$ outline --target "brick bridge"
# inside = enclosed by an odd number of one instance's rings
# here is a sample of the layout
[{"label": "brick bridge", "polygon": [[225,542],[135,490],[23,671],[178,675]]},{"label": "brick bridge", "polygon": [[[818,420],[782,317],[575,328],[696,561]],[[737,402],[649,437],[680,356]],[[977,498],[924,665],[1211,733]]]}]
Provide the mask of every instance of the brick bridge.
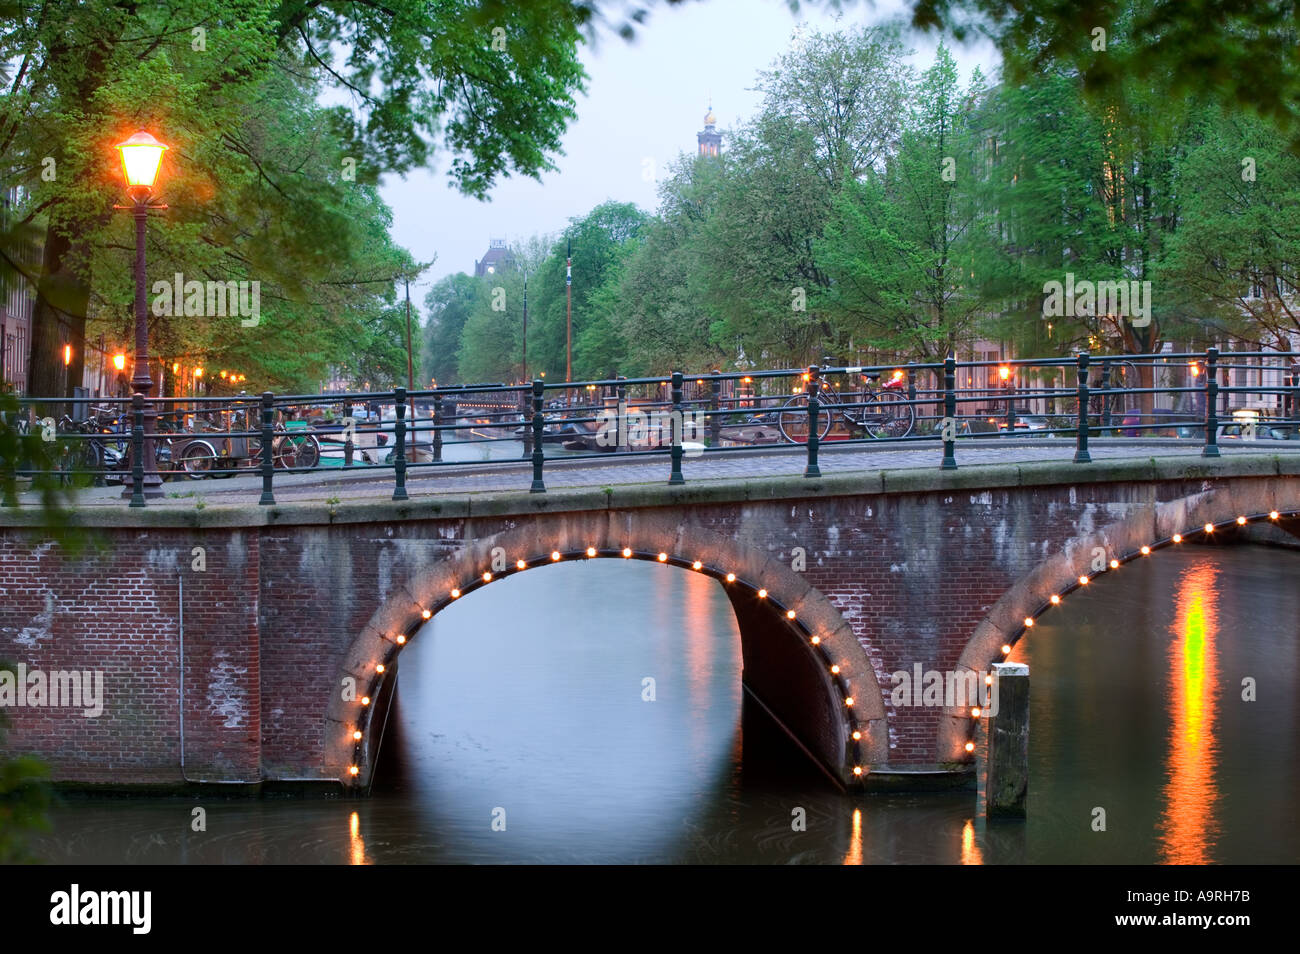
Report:
[{"label": "brick bridge", "polygon": [[[1300,510],[1300,455],[1241,453],[1214,460],[1185,455],[1111,460],[1086,466],[1047,461],[979,464],[954,471],[912,467],[837,468],[820,479],[781,476],[567,487],[542,495],[510,492],[444,493],[397,502],[368,497],[297,499],[277,506],[179,501],[143,510],[87,505],[73,512],[75,532],[89,547],[74,557],[33,529],[39,513],[29,508],[0,510],[0,658],[40,671],[103,670],[103,713],[94,719],[68,707],[10,707],[7,748],[43,758],[57,780],[76,784],[171,788],[195,782],[324,783],[347,790],[365,789],[375,761],[374,729],[403,646],[445,605],[505,575],[564,560],[627,558],[666,562],[715,577],[730,598],[740,629],[745,684],[840,784],[912,786],[968,781],[974,762],[966,747],[977,729],[969,710],[891,706],[890,673],[900,670],[984,671],[1062,596],[1137,559],[1158,559],[1161,548],[1203,540],[1209,523],[1215,539],[1294,541]],[[1096,571],[1099,546],[1107,565]]]}]

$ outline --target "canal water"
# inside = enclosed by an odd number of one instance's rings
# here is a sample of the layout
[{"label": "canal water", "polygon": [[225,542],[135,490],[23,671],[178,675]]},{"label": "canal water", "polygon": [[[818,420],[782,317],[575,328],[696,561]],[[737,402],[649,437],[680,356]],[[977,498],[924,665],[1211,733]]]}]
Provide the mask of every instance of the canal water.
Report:
[{"label": "canal water", "polygon": [[[1300,861],[1300,711],[1300,553],[1263,547],[1188,547],[1108,573],[1043,620],[1012,656],[1031,665],[1031,787],[1027,822],[985,823],[976,793],[850,796],[835,791],[741,691],[738,630],[718,583],[672,566],[607,560],[549,566],[506,578],[454,604],[426,626],[401,657],[398,702],[388,721],[374,796],[368,800],[63,798],[52,814],[53,831],[34,840],[35,854],[50,862],[353,863],[433,862],[886,863],[1231,863]],[[191,831],[191,808],[205,807],[207,831]]]}]

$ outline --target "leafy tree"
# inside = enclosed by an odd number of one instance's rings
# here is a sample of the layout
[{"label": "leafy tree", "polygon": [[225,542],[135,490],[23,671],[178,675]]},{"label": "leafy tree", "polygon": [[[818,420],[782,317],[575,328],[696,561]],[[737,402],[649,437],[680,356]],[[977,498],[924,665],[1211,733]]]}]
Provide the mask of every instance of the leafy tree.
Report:
[{"label": "leafy tree", "polygon": [[463,380],[458,373],[458,354],[463,330],[470,315],[474,309],[483,284],[473,277],[464,273],[457,273],[441,279],[427,294],[425,300],[426,319],[423,329],[423,344],[420,362],[422,380],[427,383],[432,379],[443,385],[457,383]]},{"label": "leafy tree", "polygon": [[1300,288],[1296,264],[1300,259],[1300,225],[1293,214],[1300,200],[1300,160],[1281,143],[1271,125],[1244,114],[1207,116],[1197,129],[1196,139],[1176,161],[1176,182],[1181,218],[1158,270],[1158,282],[1174,308],[1187,315],[1208,338],[1211,328],[1289,350],[1289,339],[1300,334],[1300,313],[1295,305]]},{"label": "leafy tree", "polygon": [[882,172],[873,168],[847,183],[834,201],[834,208],[816,252],[831,281],[820,298],[838,326],[873,353],[893,353],[936,361],[974,333],[976,320],[989,308],[974,280],[975,263],[987,241],[981,201],[984,179],[977,131],[972,126],[975,99],[982,94],[983,78],[977,73],[965,95],[959,90],[956,63],[941,45],[934,65],[924,73],[911,99],[913,106],[898,151],[884,160]]}]

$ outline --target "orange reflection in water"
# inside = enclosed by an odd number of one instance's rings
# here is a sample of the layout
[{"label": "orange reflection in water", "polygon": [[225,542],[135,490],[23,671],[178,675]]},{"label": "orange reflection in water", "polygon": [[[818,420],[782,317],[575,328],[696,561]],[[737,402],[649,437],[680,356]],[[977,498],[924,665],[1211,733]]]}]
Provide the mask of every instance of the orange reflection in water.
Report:
[{"label": "orange reflection in water", "polygon": [[1205,864],[1211,862],[1217,828],[1213,811],[1218,794],[1215,778],[1216,741],[1214,732],[1218,621],[1216,584],[1217,568],[1207,561],[1185,571],[1176,590],[1177,611],[1169,653],[1171,721],[1166,770],[1168,778],[1164,793],[1165,810],[1160,821],[1160,860],[1167,864]]},{"label": "orange reflection in water", "polygon": [[862,826],[862,815],[860,809],[855,809],[852,818],[852,832],[850,845],[843,862],[844,865],[861,865],[863,861]]},{"label": "orange reflection in water", "polygon": [[982,852],[981,852],[976,839],[976,834],[973,819],[967,819],[964,825],[961,838],[961,864],[966,865],[983,865]]},{"label": "orange reflection in water", "polygon": [[360,833],[359,816],[357,812],[352,812],[349,821],[349,842],[350,864],[355,865],[365,865],[370,863],[366,857],[364,840]]}]

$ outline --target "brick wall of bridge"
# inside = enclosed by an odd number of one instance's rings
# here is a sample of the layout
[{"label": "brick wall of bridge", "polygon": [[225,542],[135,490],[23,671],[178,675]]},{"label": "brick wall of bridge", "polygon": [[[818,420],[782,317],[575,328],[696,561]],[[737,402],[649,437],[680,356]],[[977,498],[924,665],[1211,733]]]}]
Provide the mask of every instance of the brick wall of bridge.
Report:
[{"label": "brick wall of bridge", "polygon": [[[637,526],[649,522],[697,527],[789,567],[803,550],[803,577],[838,609],[869,656],[876,679],[886,687],[894,670],[953,668],[982,620],[1011,585],[1075,538],[1150,509],[1154,502],[1202,498],[1214,490],[1241,498],[1273,495],[1276,479],[1106,483],[823,497],[816,499],[697,503],[676,508],[537,516],[422,518],[365,523],[205,528],[99,528],[98,546],[73,559],[15,528],[0,530],[0,659],[44,670],[103,670],[106,708],[97,719],[64,709],[10,708],[6,749],[34,753],[50,764],[57,779],[91,783],[168,783],[181,781],[178,582],[183,584],[185,663],[185,776],[194,780],[337,778],[325,754],[336,726],[325,718],[350,648],[388,597],[407,599],[405,586],[431,566],[462,554],[468,541],[516,539],[529,522],[560,520],[573,543],[581,545],[584,525],[638,547]],[[940,710],[917,708],[894,711],[887,703],[889,766],[931,767],[939,763]],[[194,548],[202,546],[206,570],[193,570]],[[509,552],[510,561],[538,553]]]}]

